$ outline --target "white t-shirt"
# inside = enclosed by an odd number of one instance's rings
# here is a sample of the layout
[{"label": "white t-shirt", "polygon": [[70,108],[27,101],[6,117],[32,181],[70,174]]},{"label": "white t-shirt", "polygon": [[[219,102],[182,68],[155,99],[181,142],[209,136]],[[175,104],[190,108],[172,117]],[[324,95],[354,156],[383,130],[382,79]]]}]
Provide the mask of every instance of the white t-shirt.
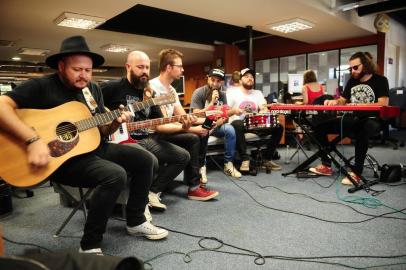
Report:
[{"label": "white t-shirt", "polygon": [[[250,90],[248,94],[243,93],[240,89],[233,89],[233,91],[226,91],[227,97],[227,103],[230,108],[238,108],[247,112],[259,112],[261,105],[267,104],[263,94],[260,90]],[[244,114],[240,115],[241,116],[234,115],[230,117],[230,122],[237,120],[243,120],[245,116]]]},{"label": "white t-shirt", "polygon": [[171,117],[173,116],[174,108],[175,105],[181,105],[178,95],[175,89],[175,88],[170,85],[170,89],[169,90],[163,85],[159,79],[159,77],[157,77],[149,81],[149,84],[151,88],[155,91],[155,96],[170,94],[174,95],[176,100],[175,103],[163,105],[160,106],[164,117]]}]

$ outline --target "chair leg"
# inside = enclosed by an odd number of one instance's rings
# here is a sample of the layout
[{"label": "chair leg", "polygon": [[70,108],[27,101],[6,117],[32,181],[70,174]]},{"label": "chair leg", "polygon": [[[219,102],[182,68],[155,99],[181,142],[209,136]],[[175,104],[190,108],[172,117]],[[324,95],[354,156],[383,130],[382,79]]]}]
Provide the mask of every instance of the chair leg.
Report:
[{"label": "chair leg", "polygon": [[[80,200],[74,208],[69,215],[64,221],[62,225],[61,225],[53,236],[56,237],[54,238],[59,237],[60,233],[69,222],[73,216],[77,211],[80,208],[82,208],[84,212],[85,220],[87,219],[87,213],[86,204],[85,206],[86,201],[89,197],[93,189],[88,189],[83,195],[83,191],[82,188],[79,188]],[[72,199],[75,200],[71,194],[65,189],[59,185],[58,188],[66,195]]]}]

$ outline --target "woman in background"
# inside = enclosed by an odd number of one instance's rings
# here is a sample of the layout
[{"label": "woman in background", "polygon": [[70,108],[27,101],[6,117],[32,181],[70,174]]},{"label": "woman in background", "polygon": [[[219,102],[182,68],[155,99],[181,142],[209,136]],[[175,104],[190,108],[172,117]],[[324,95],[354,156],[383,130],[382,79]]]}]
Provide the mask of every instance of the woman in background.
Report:
[{"label": "woman in background", "polygon": [[322,85],[317,82],[317,78],[315,72],[312,70],[308,70],[304,72],[303,77],[303,85],[302,92],[303,100],[303,104],[313,104],[315,99],[325,94],[325,89]]}]

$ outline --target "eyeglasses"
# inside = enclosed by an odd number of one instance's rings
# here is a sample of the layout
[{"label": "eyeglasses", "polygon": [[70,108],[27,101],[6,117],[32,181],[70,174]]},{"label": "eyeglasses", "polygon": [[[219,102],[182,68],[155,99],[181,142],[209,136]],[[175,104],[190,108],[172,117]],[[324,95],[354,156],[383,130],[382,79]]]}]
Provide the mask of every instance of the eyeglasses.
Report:
[{"label": "eyeglasses", "polygon": [[171,64],[171,66],[175,66],[181,68],[183,68],[183,65],[181,64]]},{"label": "eyeglasses", "polygon": [[361,64],[363,63],[359,64],[348,68],[349,71],[353,70],[357,71],[355,70],[358,70],[358,67],[361,65],[363,65]]}]

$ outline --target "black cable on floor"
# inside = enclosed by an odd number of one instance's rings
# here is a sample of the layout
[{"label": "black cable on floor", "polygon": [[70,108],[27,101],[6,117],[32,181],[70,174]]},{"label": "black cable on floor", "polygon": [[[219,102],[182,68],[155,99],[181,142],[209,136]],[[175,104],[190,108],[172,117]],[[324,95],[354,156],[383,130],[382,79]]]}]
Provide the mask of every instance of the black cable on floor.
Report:
[{"label": "black cable on floor", "polygon": [[296,195],[305,197],[321,203],[335,204],[343,206],[349,208],[355,212],[366,216],[374,217],[378,218],[378,217],[390,219],[406,220],[406,218],[394,217],[388,217],[385,215],[388,215],[396,213],[403,212],[406,208],[390,212],[385,213],[380,215],[375,215],[362,212],[350,206],[350,205],[339,202],[333,201],[324,201],[303,193],[289,192],[283,190],[275,186],[270,185],[264,186],[261,185],[256,182],[251,180],[246,180],[257,185],[259,188],[264,189],[269,188],[273,188],[283,193],[290,195]]},{"label": "black cable on floor", "polygon": [[[365,222],[373,220],[373,219],[382,217],[385,218],[390,218],[402,220],[406,220],[406,218],[386,217],[386,215],[405,211],[406,209],[402,209],[394,211],[389,213],[385,213],[380,215],[372,215],[366,214],[364,215],[371,216],[371,218],[366,219],[358,221],[339,221],[329,220],[310,215],[293,211],[291,211],[275,208],[265,205],[254,198],[254,196],[250,194],[247,190],[240,186],[237,182],[250,182],[247,180],[232,180],[232,178],[227,175],[225,176],[235,185],[244,192],[256,203],[264,208],[276,211],[285,213],[298,215],[321,221],[330,223],[343,224],[356,224]],[[216,165],[220,170],[222,168],[221,167],[212,157],[212,160]],[[309,196],[304,194],[298,193],[304,196]],[[331,203],[335,203],[339,204],[340,203],[334,202],[328,202]],[[355,210],[355,209],[347,205],[345,206],[347,206]],[[344,205],[346,204],[341,204]]]},{"label": "black cable on floor", "polygon": [[[198,244],[201,249],[195,249],[188,252],[173,251],[165,252],[144,261],[147,270],[153,269],[151,262],[162,257],[175,254],[183,255],[183,261],[189,264],[192,260],[192,254],[200,252],[212,252],[233,255],[253,257],[254,258],[254,264],[259,265],[264,265],[268,259],[303,262],[339,266],[352,269],[368,269],[380,267],[387,267],[399,265],[406,265],[406,262],[392,263],[377,265],[373,265],[365,267],[359,267],[337,262],[331,262],[325,260],[332,259],[366,258],[385,259],[397,259],[406,258],[406,254],[387,256],[362,255],[322,256],[295,257],[293,256],[269,255],[263,255],[258,252],[227,243],[214,237],[210,237],[195,235],[160,226],[163,228],[174,233],[185,235],[190,237],[199,238]],[[227,247],[238,250],[237,252],[221,250],[223,247]],[[204,245],[210,241],[213,241],[217,244],[208,246]]]},{"label": "black cable on floor", "polygon": [[6,237],[2,236],[2,240],[3,239],[7,242],[18,245],[29,246],[35,247],[46,251],[48,252],[52,252],[51,250],[42,246],[35,244],[31,243],[19,242],[12,240]]}]

